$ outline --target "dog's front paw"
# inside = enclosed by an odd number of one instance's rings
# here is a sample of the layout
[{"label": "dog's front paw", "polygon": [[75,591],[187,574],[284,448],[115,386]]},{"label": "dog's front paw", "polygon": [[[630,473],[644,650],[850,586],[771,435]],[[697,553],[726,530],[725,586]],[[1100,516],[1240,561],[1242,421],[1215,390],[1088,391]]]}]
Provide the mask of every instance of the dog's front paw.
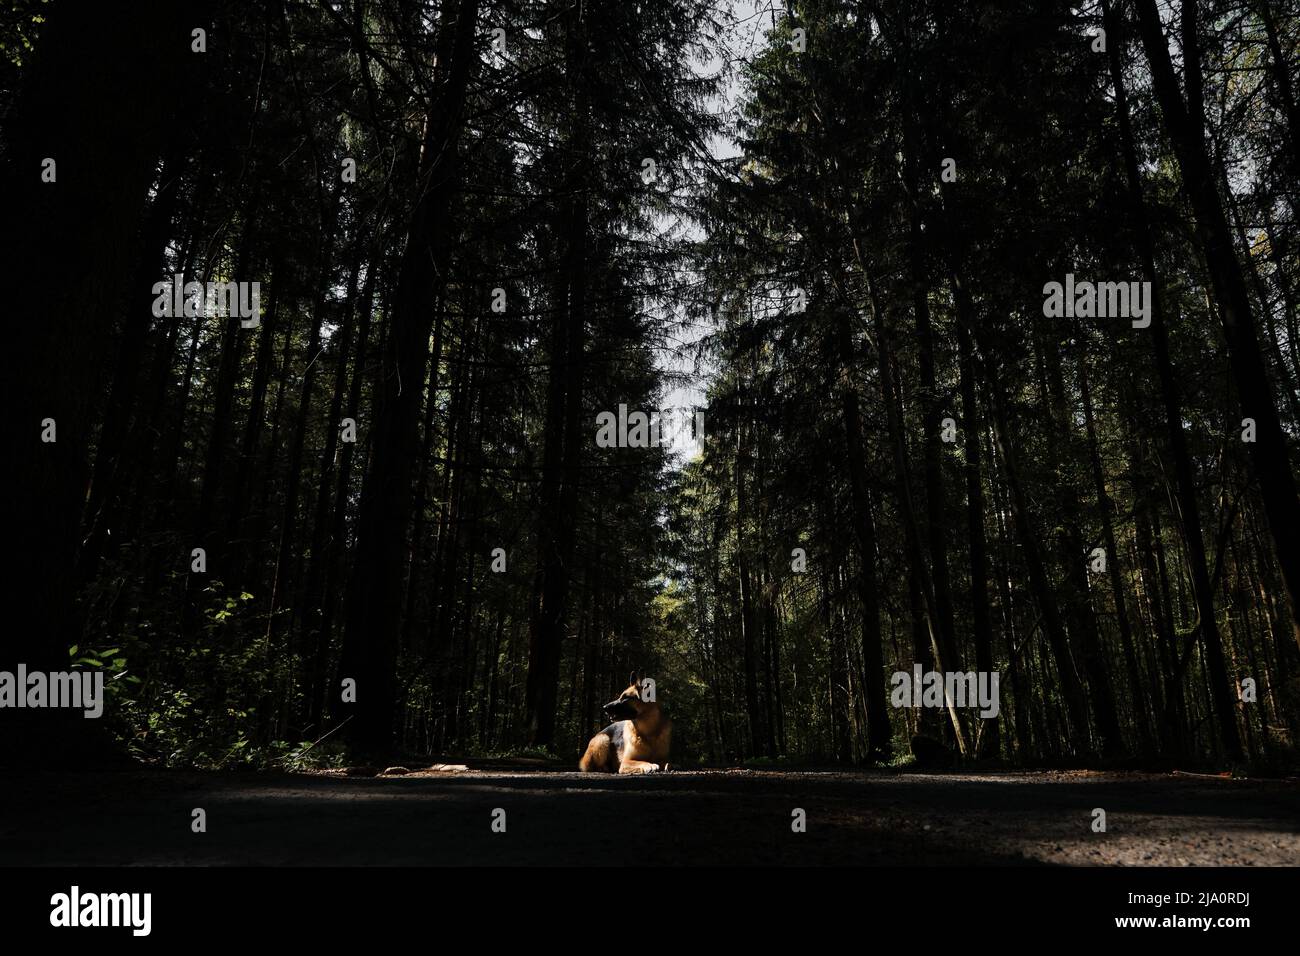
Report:
[{"label": "dog's front paw", "polygon": [[660,764],[650,763],[646,763],[643,769],[643,773],[652,773],[659,772],[661,768]]}]

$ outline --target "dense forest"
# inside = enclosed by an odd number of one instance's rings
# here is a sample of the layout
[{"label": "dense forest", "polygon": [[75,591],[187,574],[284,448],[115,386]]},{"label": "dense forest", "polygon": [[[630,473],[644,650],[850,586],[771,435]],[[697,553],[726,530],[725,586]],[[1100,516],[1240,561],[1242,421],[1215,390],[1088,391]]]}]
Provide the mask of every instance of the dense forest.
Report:
[{"label": "dense forest", "polygon": [[[1294,768],[1300,721],[1300,108],[1300,6],[1293,0],[809,0],[204,0],[118,4],[12,0],[0,18],[0,163],[10,338],[2,379],[11,476],[2,669],[103,670],[108,701],[102,721],[35,709],[4,712],[0,759],[20,764],[131,759],[164,766],[293,768],[426,755],[577,755],[634,668],[649,677],[675,724],[674,760],[692,764],[970,762]],[[895,673],[999,674],[998,708],[899,705]]]}]

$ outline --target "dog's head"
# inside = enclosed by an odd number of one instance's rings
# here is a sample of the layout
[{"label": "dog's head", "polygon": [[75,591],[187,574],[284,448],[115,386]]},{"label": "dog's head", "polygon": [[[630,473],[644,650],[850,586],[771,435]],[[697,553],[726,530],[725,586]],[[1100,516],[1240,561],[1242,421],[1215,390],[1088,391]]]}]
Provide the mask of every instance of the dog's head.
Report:
[{"label": "dog's head", "polygon": [[637,673],[633,672],[630,677],[630,684],[616,699],[604,705],[604,712],[610,720],[635,720],[646,705],[641,699],[640,692],[640,683]]}]

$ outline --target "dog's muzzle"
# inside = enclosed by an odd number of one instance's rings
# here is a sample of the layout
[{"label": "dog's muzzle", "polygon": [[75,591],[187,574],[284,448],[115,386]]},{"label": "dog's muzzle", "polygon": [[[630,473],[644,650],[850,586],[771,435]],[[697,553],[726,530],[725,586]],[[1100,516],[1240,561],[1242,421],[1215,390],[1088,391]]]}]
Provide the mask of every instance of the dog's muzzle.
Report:
[{"label": "dog's muzzle", "polygon": [[615,701],[604,705],[603,711],[611,719],[627,719],[635,716],[635,709],[622,701]]}]

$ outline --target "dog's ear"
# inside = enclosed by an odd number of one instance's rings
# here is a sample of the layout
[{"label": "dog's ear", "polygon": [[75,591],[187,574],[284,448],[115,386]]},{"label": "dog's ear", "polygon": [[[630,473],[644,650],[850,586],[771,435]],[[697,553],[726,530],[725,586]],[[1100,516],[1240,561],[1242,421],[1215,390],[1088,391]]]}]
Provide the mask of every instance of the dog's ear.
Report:
[{"label": "dog's ear", "polygon": [[638,675],[638,671],[635,670],[631,672],[629,679],[629,685],[637,688],[638,694],[640,690]]}]

